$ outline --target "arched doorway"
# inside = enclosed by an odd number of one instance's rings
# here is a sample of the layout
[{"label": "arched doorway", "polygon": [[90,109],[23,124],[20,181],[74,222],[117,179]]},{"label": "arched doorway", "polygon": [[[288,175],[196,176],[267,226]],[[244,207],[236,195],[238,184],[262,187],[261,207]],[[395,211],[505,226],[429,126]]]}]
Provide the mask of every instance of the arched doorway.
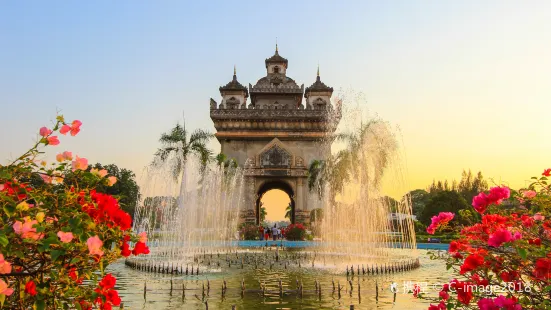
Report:
[{"label": "arched doorway", "polygon": [[[260,219],[260,212],[261,202],[264,195],[265,194],[273,190],[279,190],[284,192],[289,198],[291,206],[291,215],[290,222],[295,224],[295,207],[294,194],[293,190],[290,185],[283,181],[279,180],[273,180],[275,181],[270,181],[263,184],[260,188],[257,193],[257,198],[255,206],[256,220],[257,225],[261,224]],[[287,206],[283,206],[284,209]]]}]

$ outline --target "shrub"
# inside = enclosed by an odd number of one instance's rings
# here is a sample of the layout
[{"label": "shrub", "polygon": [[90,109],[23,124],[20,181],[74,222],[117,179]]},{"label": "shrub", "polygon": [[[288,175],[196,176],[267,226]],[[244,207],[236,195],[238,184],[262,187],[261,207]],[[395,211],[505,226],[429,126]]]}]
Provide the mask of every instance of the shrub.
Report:
[{"label": "shrub", "polygon": [[[111,186],[117,182],[115,177],[107,175],[107,171],[94,169],[87,171],[88,165],[87,160],[66,151],[55,156],[58,163],[48,164],[37,160],[43,146],[57,146],[60,142],[55,133],[75,135],[80,131],[81,121],[66,123],[60,115],[52,129],[41,127],[39,141],[28,151],[7,166],[0,166],[0,206],[3,211],[0,216],[0,305],[7,304],[8,309],[74,309],[91,309],[94,304],[102,309],[110,309],[112,305],[118,305],[122,302],[114,288],[116,280],[112,275],[103,273],[106,266],[122,256],[149,254],[144,233],[138,236],[131,233],[131,216],[121,209],[117,200],[111,196],[96,191],[96,186]],[[65,177],[68,173],[72,175],[72,185],[65,183]],[[132,251],[129,242],[136,242]]]},{"label": "shrub", "polygon": [[259,227],[253,224],[247,224],[243,225],[240,231],[241,237],[242,235],[243,240],[258,240],[259,238],[260,230],[259,232]]},{"label": "shrub", "polygon": [[[459,239],[450,242],[449,255],[446,259],[447,268],[452,269],[456,275],[456,279],[443,286],[436,305],[431,305],[429,309],[471,309],[477,306],[481,309],[551,309],[551,261],[550,257],[551,247],[551,189],[547,179],[551,174],[551,169],[545,169],[541,177],[533,177],[534,182],[527,187],[516,192],[504,186],[492,187],[488,193],[483,192],[474,197],[472,201],[473,209],[481,215],[481,219],[472,225],[461,227]],[[427,229],[431,234],[442,225],[446,226],[453,214],[448,213],[432,217],[431,226]],[[422,296],[418,290],[415,295]],[[517,200],[513,204],[510,199]]]},{"label": "shrub", "polygon": [[291,224],[284,229],[284,235],[287,240],[294,241],[301,241],[305,239],[306,235],[306,231],[305,227],[301,224]]}]

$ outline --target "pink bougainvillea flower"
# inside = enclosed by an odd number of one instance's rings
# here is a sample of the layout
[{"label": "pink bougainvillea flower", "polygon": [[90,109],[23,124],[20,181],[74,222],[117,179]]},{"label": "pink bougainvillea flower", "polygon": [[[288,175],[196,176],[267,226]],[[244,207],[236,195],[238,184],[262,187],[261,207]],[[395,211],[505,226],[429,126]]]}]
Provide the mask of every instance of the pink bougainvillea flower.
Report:
[{"label": "pink bougainvillea flower", "polygon": [[46,183],[50,184],[52,181],[52,180],[51,176],[43,174],[39,174],[43,181]]},{"label": "pink bougainvillea flower", "polygon": [[66,134],[69,132],[70,132],[71,136],[75,136],[80,131],[80,127],[82,124],[83,123],[78,120],[74,120],[70,126],[68,125],[67,124],[62,126],[60,130],[60,133],[65,135]]},{"label": "pink bougainvillea flower", "polygon": [[524,198],[534,198],[536,196],[536,192],[533,190],[525,190],[527,191],[523,191],[523,193],[522,193]]},{"label": "pink bougainvillea flower", "polygon": [[86,170],[88,167],[88,160],[85,158],[81,158],[78,156],[76,156],[76,158],[72,163],[72,171],[81,170]]},{"label": "pink bougainvillea flower", "polygon": [[492,234],[490,235],[488,241],[488,245],[495,247],[499,247],[500,246],[504,243],[509,242],[513,240],[513,237],[510,231],[502,228],[497,230]]},{"label": "pink bougainvillea flower", "polygon": [[547,168],[547,170],[546,168],[542,174],[543,176],[547,176],[547,177],[551,176],[551,168]]},{"label": "pink bougainvillea flower", "polygon": [[72,160],[73,156],[72,157],[72,152],[68,151],[64,151],[63,154],[64,159],[67,160]]},{"label": "pink bougainvillea flower", "polygon": [[117,178],[115,176],[112,176],[108,177],[108,184],[109,186],[113,186],[117,181]]},{"label": "pink bougainvillea flower", "polygon": [[74,237],[72,233],[73,232],[65,232],[59,231],[57,234],[57,235],[60,239],[61,242],[66,243],[70,242]]},{"label": "pink bougainvillea flower", "polygon": [[1,279],[0,280],[0,295],[10,296],[15,291],[12,289],[7,287],[9,286]]},{"label": "pink bougainvillea flower", "polygon": [[38,224],[38,220],[30,220],[30,218],[29,217],[25,217],[25,222],[23,223],[20,221],[16,221],[13,225],[14,232],[19,235],[24,239],[31,239],[36,240],[41,239],[43,235],[41,234],[36,233],[36,228],[33,227],[33,225]]},{"label": "pink bougainvillea flower", "polygon": [[546,217],[540,214],[542,213],[537,213],[533,216],[534,220],[539,221],[543,221],[545,218]]},{"label": "pink bougainvillea flower", "polygon": [[52,133],[52,131],[46,127],[42,127],[39,132],[42,137],[45,137]]},{"label": "pink bougainvillea flower", "polygon": [[63,125],[60,130],[59,132],[64,135],[68,134],[66,133],[69,132],[71,129],[72,128],[68,125]]},{"label": "pink bougainvillea flower", "polygon": [[56,155],[56,160],[59,162],[63,162],[64,160],[63,154],[61,153]]},{"label": "pink bougainvillea flower", "polygon": [[89,238],[88,237],[87,244],[89,250],[89,254],[92,255],[96,255],[101,256],[105,253],[101,250],[103,243],[98,236],[94,236]]},{"label": "pink bougainvillea flower", "polygon": [[60,141],[59,141],[57,136],[50,136],[46,138],[48,143],[48,145],[54,145],[52,146],[59,145]]},{"label": "pink bougainvillea flower", "polygon": [[90,170],[91,173],[100,177],[101,178],[105,177],[108,173],[108,171],[104,169],[100,170],[99,170],[95,168],[94,168]]},{"label": "pink bougainvillea flower", "polygon": [[427,232],[430,234],[434,234],[436,229],[440,226],[444,225],[451,221],[454,217],[454,213],[448,212],[441,212],[437,215],[432,217],[431,220],[431,224],[427,228]]},{"label": "pink bougainvillea flower", "polygon": [[147,241],[147,234],[146,232],[142,232],[137,235],[140,237],[139,242],[146,243]]},{"label": "pink bougainvillea flower", "polygon": [[10,263],[4,259],[4,258],[3,254],[0,254],[0,274],[7,274],[11,273],[12,267]]},{"label": "pink bougainvillea flower", "polygon": [[492,187],[488,195],[483,192],[479,193],[477,196],[473,197],[472,205],[476,211],[480,213],[484,213],[489,205],[494,204],[498,205],[502,203],[503,199],[508,199],[510,196],[510,190],[507,186]]}]

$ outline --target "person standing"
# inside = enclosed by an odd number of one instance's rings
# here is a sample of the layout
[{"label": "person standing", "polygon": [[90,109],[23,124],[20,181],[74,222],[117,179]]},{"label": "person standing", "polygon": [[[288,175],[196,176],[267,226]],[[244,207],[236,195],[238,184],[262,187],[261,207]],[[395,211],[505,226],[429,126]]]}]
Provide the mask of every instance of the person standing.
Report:
[{"label": "person standing", "polygon": [[268,241],[270,236],[270,228],[266,228],[265,233],[265,240]]},{"label": "person standing", "polygon": [[263,226],[260,226],[259,229],[260,239],[261,241],[264,240],[264,230]]},{"label": "person standing", "polygon": [[273,239],[274,241],[277,240],[277,235],[278,237],[277,233],[277,229],[278,230],[275,224],[274,227],[272,231]]}]

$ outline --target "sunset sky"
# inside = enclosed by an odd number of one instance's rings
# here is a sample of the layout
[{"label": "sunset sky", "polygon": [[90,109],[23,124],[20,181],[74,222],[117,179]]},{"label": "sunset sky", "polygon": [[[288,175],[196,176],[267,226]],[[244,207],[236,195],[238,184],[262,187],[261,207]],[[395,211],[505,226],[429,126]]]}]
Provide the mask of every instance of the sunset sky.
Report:
[{"label": "sunset sky", "polygon": [[[71,2],[51,1],[2,1],[0,7],[0,121],[3,126],[0,142],[0,162],[4,163],[20,154],[35,141],[39,127],[50,124],[58,111],[70,119],[79,119],[84,123],[78,138],[64,139],[52,152],[69,150],[94,162],[111,163],[134,170],[139,177],[158,146],[159,136],[185,117],[187,127],[214,130],[209,114],[209,98],[221,99],[217,88],[231,80],[234,64],[241,84],[254,83],[265,74],[264,59],[272,55],[277,36],[280,54],[289,60],[288,75],[306,87],[315,81],[316,68],[319,62],[322,81],[344,92],[364,94],[360,102],[368,115],[377,115],[399,128],[405,156],[407,189],[425,188],[433,179],[460,179],[462,169],[481,170],[485,176],[517,188],[526,184],[526,180],[551,166],[551,1],[349,1],[286,1],[268,2],[86,1]],[[390,195],[399,196],[404,193],[388,191]]]}]

